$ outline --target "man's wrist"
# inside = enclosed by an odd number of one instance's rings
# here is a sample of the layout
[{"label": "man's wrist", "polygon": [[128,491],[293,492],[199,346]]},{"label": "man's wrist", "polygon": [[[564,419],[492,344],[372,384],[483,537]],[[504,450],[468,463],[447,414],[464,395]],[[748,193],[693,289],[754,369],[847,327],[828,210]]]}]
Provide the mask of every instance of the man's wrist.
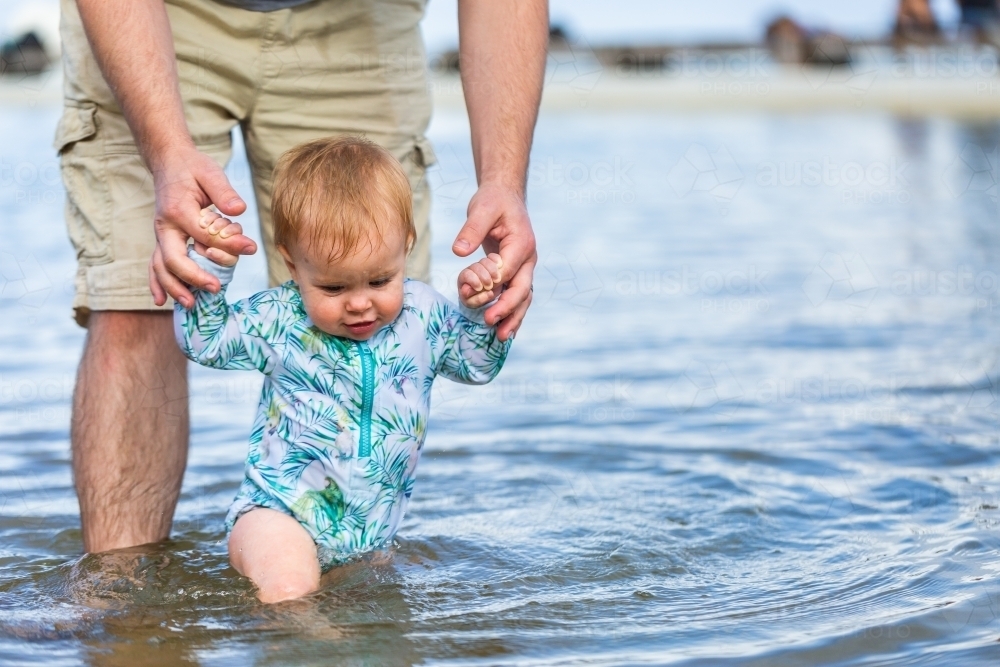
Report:
[{"label": "man's wrist", "polygon": [[190,164],[191,154],[199,152],[190,136],[180,137],[175,137],[157,142],[149,142],[142,150],[148,166],[154,178],[164,173],[170,173],[175,168]]},{"label": "man's wrist", "polygon": [[494,190],[511,194],[515,196],[523,202],[525,198],[525,178],[514,176],[506,172],[497,174],[485,174],[480,177],[478,187],[481,190]]}]

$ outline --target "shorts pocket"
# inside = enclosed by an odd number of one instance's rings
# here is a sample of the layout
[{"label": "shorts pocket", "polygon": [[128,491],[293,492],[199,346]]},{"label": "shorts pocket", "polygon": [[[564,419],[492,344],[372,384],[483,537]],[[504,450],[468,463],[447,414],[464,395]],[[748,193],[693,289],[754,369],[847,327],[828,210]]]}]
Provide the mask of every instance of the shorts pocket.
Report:
[{"label": "shorts pocket", "polygon": [[113,262],[113,252],[111,240],[111,199],[106,176],[107,161],[96,141],[98,129],[96,104],[81,107],[66,106],[57,128],[53,146],[58,151],[63,182],[66,190],[66,207],[65,214],[68,234],[82,265],[96,265]]},{"label": "shorts pocket", "polygon": [[437,159],[431,143],[426,137],[421,136],[416,138],[413,158],[415,163],[419,166],[426,168],[436,163]]},{"label": "shorts pocket", "polygon": [[96,104],[80,107],[65,107],[63,114],[58,124],[53,145],[59,155],[74,143],[90,139],[96,135],[97,130],[95,117],[97,110]]}]

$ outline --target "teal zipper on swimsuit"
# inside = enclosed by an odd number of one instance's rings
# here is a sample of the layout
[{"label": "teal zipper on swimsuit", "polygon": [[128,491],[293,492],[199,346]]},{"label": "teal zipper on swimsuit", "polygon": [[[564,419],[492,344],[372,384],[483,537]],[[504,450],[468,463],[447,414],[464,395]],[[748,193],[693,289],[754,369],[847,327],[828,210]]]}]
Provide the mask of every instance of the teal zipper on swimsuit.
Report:
[{"label": "teal zipper on swimsuit", "polygon": [[369,457],[371,450],[371,416],[374,397],[374,361],[372,351],[365,342],[356,341],[360,355],[362,368],[362,409],[360,429],[360,440],[358,450],[358,458]]}]

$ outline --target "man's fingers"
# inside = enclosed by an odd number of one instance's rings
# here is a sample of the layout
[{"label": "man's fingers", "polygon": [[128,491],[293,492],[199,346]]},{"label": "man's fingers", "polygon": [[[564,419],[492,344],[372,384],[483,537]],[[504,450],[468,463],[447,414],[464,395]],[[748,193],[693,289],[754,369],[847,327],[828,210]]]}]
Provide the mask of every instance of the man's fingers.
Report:
[{"label": "man's fingers", "polygon": [[[151,288],[154,294],[154,303],[161,305],[167,301],[164,292],[172,297],[186,308],[192,307],[194,303],[194,297],[184,284],[175,277],[165,266],[162,255],[157,248],[151,262]],[[162,296],[162,302],[157,295],[157,290],[153,287],[154,281]]]},{"label": "man's fingers", "polygon": [[198,181],[205,193],[211,201],[224,215],[233,216],[242,214],[246,209],[246,204],[230,184],[222,168],[206,170],[199,174]]},{"label": "man's fingers", "polygon": [[535,258],[535,240],[530,228],[526,228],[524,233],[509,234],[500,241],[499,252],[503,267],[503,276],[512,277],[520,273],[525,263],[530,261],[533,268]]},{"label": "man's fingers", "polygon": [[506,341],[516,333],[520,326],[532,301],[532,294],[529,290],[527,297],[515,308],[514,312],[501,321],[497,329],[498,336],[501,341]]},{"label": "man's fingers", "polygon": [[502,212],[486,205],[478,205],[475,196],[470,203],[467,221],[459,232],[453,245],[453,252],[457,255],[463,257],[468,256],[482,244],[487,235],[495,225]]},{"label": "man's fingers", "polygon": [[[509,281],[507,289],[503,292],[495,305],[488,309],[485,315],[487,322],[495,324],[517,313],[519,305],[526,301],[530,301],[531,295],[531,287],[533,275],[534,261],[530,260],[522,265],[520,270]],[[511,330],[515,330],[520,323],[519,318]],[[523,318],[523,311],[519,317]]]},{"label": "man's fingers", "polygon": [[158,280],[155,266],[158,261],[162,262],[159,247],[157,246],[152,257],[148,265],[149,279],[150,290],[152,294],[154,302],[157,306],[161,306],[165,304],[167,299],[167,294]]},{"label": "man's fingers", "polygon": [[[214,293],[218,291],[221,286],[216,278],[202,269],[193,261],[187,257],[187,240],[183,232],[176,230],[162,231],[159,237],[159,249],[161,256],[163,271],[158,270],[156,275],[164,289],[174,298],[183,301],[179,296],[193,299],[185,284],[202,289],[206,289]],[[166,274],[174,274],[167,279]]]},{"label": "man's fingers", "polygon": [[233,266],[237,264],[239,256],[230,254],[216,248],[206,248],[205,256],[217,264],[224,266]]},{"label": "man's fingers", "polygon": [[254,254],[257,249],[256,243],[248,237],[242,234],[242,228],[236,223],[231,224],[239,227],[240,231],[226,237],[221,233],[214,235],[204,233],[193,235],[193,237],[208,246],[216,248],[233,255],[247,255]]},{"label": "man's fingers", "polygon": [[194,297],[186,285],[182,282],[172,273],[164,265],[161,271],[157,271],[157,277],[166,292],[184,307],[190,309],[194,304]]},{"label": "man's fingers", "polygon": [[177,294],[170,288],[181,284],[181,294],[190,294],[185,285],[190,285],[196,288],[204,289],[216,294],[221,287],[217,278],[199,267],[193,260],[184,255],[178,256],[164,253],[164,267],[174,277],[174,281],[164,281],[163,276],[158,275],[164,287],[170,295],[177,299]]}]

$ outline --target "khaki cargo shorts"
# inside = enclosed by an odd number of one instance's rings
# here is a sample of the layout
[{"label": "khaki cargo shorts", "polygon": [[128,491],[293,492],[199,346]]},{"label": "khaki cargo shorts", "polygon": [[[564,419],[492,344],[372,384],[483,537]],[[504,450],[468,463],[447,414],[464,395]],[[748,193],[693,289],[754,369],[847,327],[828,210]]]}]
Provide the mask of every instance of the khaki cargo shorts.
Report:
[{"label": "khaki cargo shorts", "polygon": [[[429,192],[424,170],[436,160],[425,136],[431,110],[426,71],[426,59],[419,27],[425,0],[319,0],[297,7],[264,13],[244,10],[208,0],[166,0],[166,5],[174,36],[180,86],[188,127],[198,148],[225,166],[231,157],[231,130],[238,125],[244,138],[272,286],[290,278],[274,246],[270,209],[273,167],[280,155],[296,144],[322,136],[359,133],[386,147],[401,161],[412,183],[417,241],[406,268],[410,278],[430,279]],[[154,195],[152,177],[140,157],[127,124],[90,51],[74,0],[61,0],[65,109],[54,138],[67,194],[65,221],[78,257],[74,311],[77,322],[85,326],[91,310],[171,310],[172,300],[158,309],[148,288],[148,263],[154,249]]]}]

